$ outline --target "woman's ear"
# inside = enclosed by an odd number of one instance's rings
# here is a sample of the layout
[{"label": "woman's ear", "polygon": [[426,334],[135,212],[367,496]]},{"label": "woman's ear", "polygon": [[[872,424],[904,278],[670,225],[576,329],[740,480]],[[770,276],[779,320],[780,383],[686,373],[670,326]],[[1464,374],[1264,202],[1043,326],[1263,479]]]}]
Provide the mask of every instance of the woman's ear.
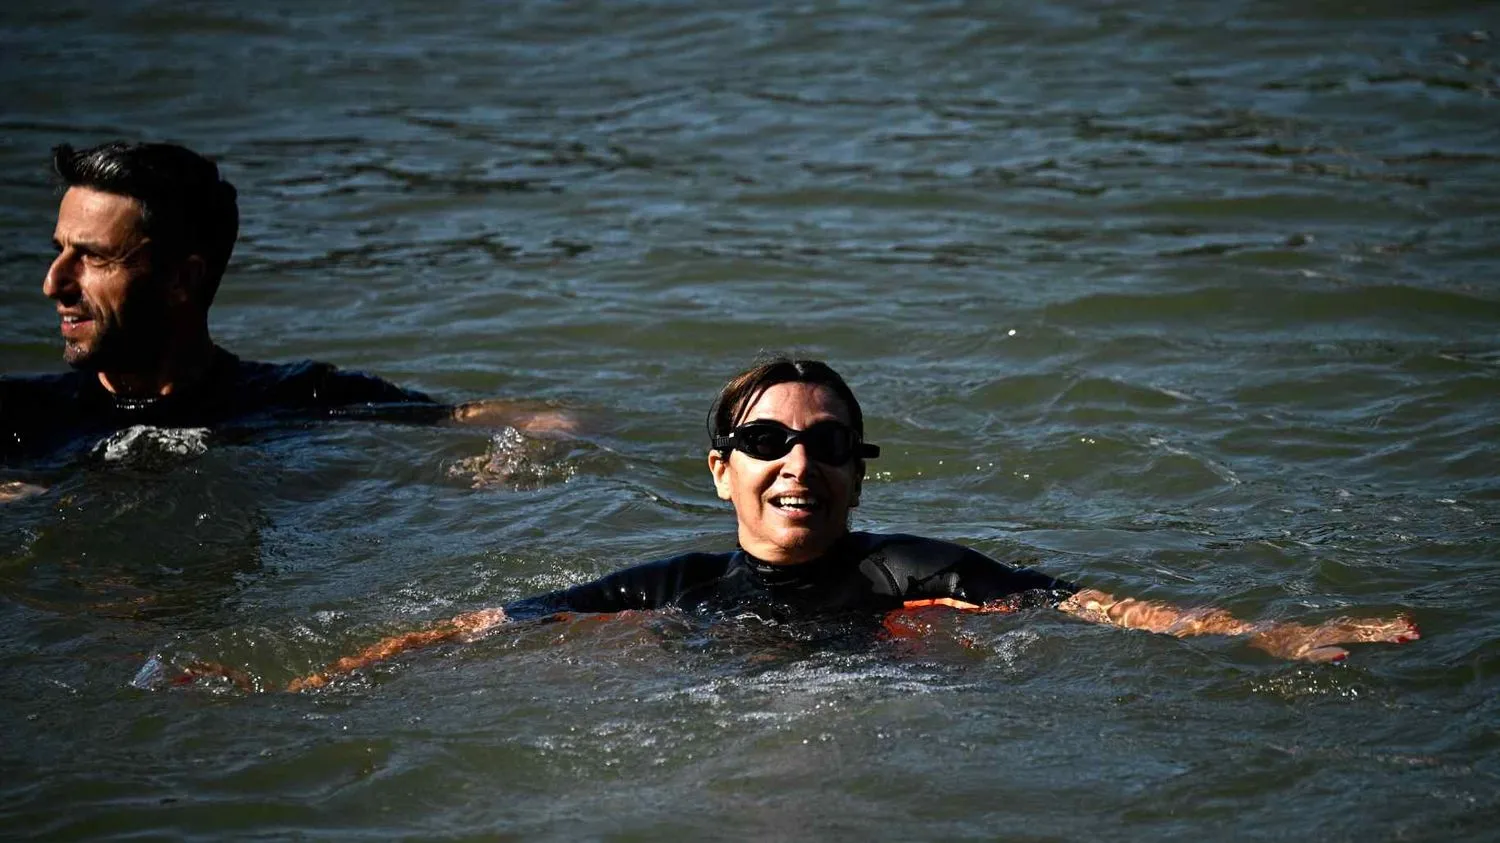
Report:
[{"label": "woman's ear", "polygon": [[730,481],[730,475],[731,471],[729,458],[717,450],[710,450],[707,459],[709,469],[713,477],[718,497],[727,501],[732,500],[732,489]]}]

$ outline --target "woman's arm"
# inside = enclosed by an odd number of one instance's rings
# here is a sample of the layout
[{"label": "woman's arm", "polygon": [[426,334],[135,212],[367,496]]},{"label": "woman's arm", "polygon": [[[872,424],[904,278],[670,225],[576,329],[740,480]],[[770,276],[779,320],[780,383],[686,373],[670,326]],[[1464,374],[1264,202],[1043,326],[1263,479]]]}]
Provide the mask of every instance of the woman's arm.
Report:
[{"label": "woman's arm", "polygon": [[391,636],[365,648],[355,655],[342,658],[324,671],[293,679],[285,689],[290,692],[322,687],[335,678],[388,659],[404,652],[451,641],[466,641],[471,640],[505,621],[506,617],[504,610],[497,607],[461,614],[430,629]]},{"label": "woman's arm", "polygon": [[[730,554],[689,553],[619,571],[592,582],[509,603],[510,611],[497,607],[465,613],[422,630],[390,636],[335,662],[325,670],[293,679],[284,690],[293,692],[322,687],[340,677],[414,649],[455,641],[468,642],[514,617],[524,621],[571,612],[611,614],[629,610],[654,609],[668,604],[687,589],[723,575]],[[262,690],[248,674],[213,662],[198,662],[187,666],[177,681],[185,684],[204,677],[222,678],[247,691]]]},{"label": "woman's arm", "polygon": [[[507,620],[504,609],[490,608],[458,615],[429,629],[390,636],[365,648],[356,654],[339,660],[323,671],[292,679],[284,689],[290,693],[324,686],[334,679],[408,651],[451,641],[470,641]],[[214,662],[198,661],[187,665],[179,676],[172,680],[173,684],[187,684],[203,678],[222,678],[245,691],[260,691],[262,687],[249,673]]]},{"label": "woman's arm", "polygon": [[1086,620],[1131,629],[1136,629],[1182,637],[1201,635],[1247,636],[1250,645],[1280,658],[1317,662],[1336,662],[1348,657],[1348,651],[1339,645],[1353,643],[1403,643],[1418,639],[1421,635],[1415,624],[1405,617],[1363,619],[1335,618],[1313,626],[1279,622],[1251,623],[1238,619],[1222,608],[1185,610],[1163,602],[1121,598],[1093,589],[1083,589],[1058,605],[1060,610]]}]

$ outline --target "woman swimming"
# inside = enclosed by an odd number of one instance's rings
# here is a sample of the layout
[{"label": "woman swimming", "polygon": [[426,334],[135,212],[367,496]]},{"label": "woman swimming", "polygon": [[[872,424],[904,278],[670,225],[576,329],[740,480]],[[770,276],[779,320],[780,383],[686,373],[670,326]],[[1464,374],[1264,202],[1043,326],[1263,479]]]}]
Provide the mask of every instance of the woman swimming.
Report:
[{"label": "woman swimming", "polygon": [[[878,457],[879,447],[865,442],[861,409],[849,386],[836,372],[822,362],[777,358],[737,375],[724,386],[710,410],[708,466],[719,497],[732,503],[738,523],[736,550],[719,553],[693,552],[615,572],[595,581],[494,608],[465,613],[429,629],[388,638],[313,675],[294,680],[287,690],[311,688],[414,647],[475,637],[510,619],[524,620],[565,612],[602,613],[670,607],[716,612],[731,610],[831,613],[877,613],[904,608],[939,605],[967,611],[1009,611],[1024,607],[1049,606],[1084,620],[1176,636],[1209,635],[1243,636],[1253,646],[1279,657],[1319,662],[1342,660],[1348,643],[1402,643],[1420,636],[1408,619],[1334,619],[1315,625],[1245,622],[1218,608],[1185,610],[1160,602],[1121,598],[1003,563],[956,544],[917,536],[849,531],[849,511],[859,504],[866,461]],[[234,676],[221,668],[201,666],[189,673]]]}]

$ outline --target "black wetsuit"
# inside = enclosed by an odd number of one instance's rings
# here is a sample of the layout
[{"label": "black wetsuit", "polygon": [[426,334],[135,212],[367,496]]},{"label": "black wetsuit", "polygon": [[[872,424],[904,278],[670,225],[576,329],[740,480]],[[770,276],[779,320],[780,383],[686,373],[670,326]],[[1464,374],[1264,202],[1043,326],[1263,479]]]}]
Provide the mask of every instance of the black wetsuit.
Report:
[{"label": "black wetsuit", "polygon": [[356,413],[362,405],[402,405],[398,416],[417,422],[445,417],[449,409],[423,394],[362,373],[342,371],[329,364],[310,361],[282,364],[245,361],[218,347],[206,375],[193,386],[156,399],[136,400],[121,398],[104,389],[93,372],[70,371],[62,374],[16,378],[0,378],[0,466],[19,459],[46,455],[84,437],[96,437],[139,424],[166,427],[209,427],[250,417],[327,415]]},{"label": "black wetsuit", "polygon": [[829,554],[815,561],[798,565],[769,566],[740,550],[721,553],[689,553],[615,572],[592,582],[506,605],[506,614],[520,620],[569,611],[590,613],[675,607],[690,611],[724,612],[739,609],[806,610],[820,613],[886,611],[935,599],[957,607],[1003,604],[1008,608],[1055,605],[1078,590],[1075,585],[1026,568],[1013,567],[957,544],[910,535],[855,532],[845,535]]}]

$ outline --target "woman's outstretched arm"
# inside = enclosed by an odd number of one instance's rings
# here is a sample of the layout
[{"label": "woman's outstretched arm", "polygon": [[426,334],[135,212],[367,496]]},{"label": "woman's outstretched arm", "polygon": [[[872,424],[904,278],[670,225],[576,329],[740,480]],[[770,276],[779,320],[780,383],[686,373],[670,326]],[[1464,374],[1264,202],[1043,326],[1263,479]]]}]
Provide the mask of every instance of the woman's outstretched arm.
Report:
[{"label": "woman's outstretched arm", "polygon": [[[502,608],[489,608],[461,614],[427,629],[391,636],[365,648],[355,655],[342,658],[322,671],[293,679],[284,690],[291,692],[322,687],[334,679],[408,651],[451,641],[471,641],[508,619]],[[262,686],[247,673],[215,662],[199,661],[184,666],[181,674],[172,681],[176,684],[187,684],[202,678],[221,678],[246,691],[262,691]]]},{"label": "woman's outstretched arm", "polygon": [[507,620],[504,610],[497,607],[460,614],[429,629],[391,636],[365,648],[355,655],[342,658],[323,671],[294,679],[288,685],[286,690],[292,692],[321,687],[338,677],[391,658],[404,652],[451,641],[469,641]]},{"label": "woman's outstretched arm", "polygon": [[1361,619],[1335,618],[1316,625],[1276,622],[1252,623],[1236,618],[1224,609],[1185,610],[1162,602],[1118,597],[1093,589],[1083,589],[1058,605],[1060,610],[1086,620],[1131,629],[1136,629],[1182,637],[1201,635],[1247,636],[1250,645],[1280,658],[1317,662],[1338,662],[1349,656],[1341,645],[1355,643],[1404,643],[1421,637],[1418,628],[1407,617]]},{"label": "woman's outstretched arm", "polygon": [[[421,630],[389,636],[333,663],[324,670],[294,679],[284,689],[293,692],[322,687],[337,678],[412,650],[450,642],[466,642],[474,639],[515,616],[527,620],[575,612],[609,614],[638,609],[654,609],[666,605],[675,593],[672,588],[721,573],[729,554],[694,554],[681,555],[619,571],[589,583],[509,603],[509,611],[496,607],[461,614]],[[224,679],[247,691],[263,690],[248,674],[210,661],[188,664],[177,681],[185,684],[204,677]]]}]

